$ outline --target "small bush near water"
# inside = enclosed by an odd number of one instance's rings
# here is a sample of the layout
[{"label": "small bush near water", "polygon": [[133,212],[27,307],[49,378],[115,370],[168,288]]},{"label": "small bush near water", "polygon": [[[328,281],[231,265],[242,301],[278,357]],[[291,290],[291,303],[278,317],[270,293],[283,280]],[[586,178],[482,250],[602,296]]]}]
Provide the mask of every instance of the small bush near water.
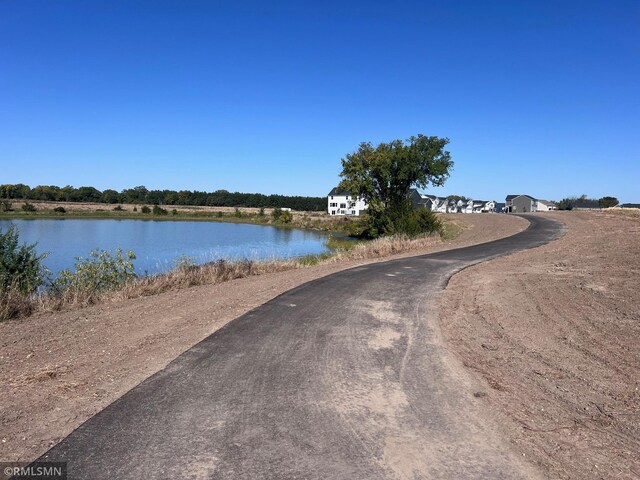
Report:
[{"label": "small bush near water", "polygon": [[27,315],[38,309],[43,310],[51,310],[58,309],[66,305],[95,303],[107,292],[120,289],[136,277],[132,260],[136,258],[133,252],[123,252],[120,248],[113,253],[96,249],[90,253],[89,258],[78,258],[73,270],[63,270],[52,280],[42,262],[46,255],[38,255],[35,250],[36,245],[20,245],[17,230],[12,226],[4,233],[0,232],[0,321],[15,317]]},{"label": "small bush near water", "polygon": [[284,224],[288,224],[292,222],[293,218],[291,211],[287,210],[283,210],[279,208],[274,208],[272,212],[272,217],[275,222],[279,222]]},{"label": "small bush near water", "polygon": [[119,248],[113,253],[108,251],[96,249],[90,253],[88,258],[77,257],[74,270],[62,270],[50,285],[51,294],[62,298],[68,303],[92,303],[96,300],[96,296],[105,291],[120,288],[129,281],[136,277],[132,260],[136,259],[132,251],[126,252]]},{"label": "small bush near water", "polygon": [[165,209],[157,205],[154,205],[152,211],[153,215],[167,215],[168,213],[169,212]]},{"label": "small bush near water", "polygon": [[37,210],[35,206],[32,204],[27,202],[22,205],[21,209],[25,212],[29,213],[36,212]]},{"label": "small bush near water", "polygon": [[32,307],[30,300],[40,286],[45,284],[48,273],[41,261],[47,256],[44,254],[38,255],[35,250],[36,245],[20,245],[18,232],[14,226],[10,226],[4,233],[0,232],[0,321],[24,313],[31,313]]},{"label": "small bush near water", "polygon": [[44,254],[38,255],[35,250],[36,244],[30,245],[19,245],[19,236],[16,228],[12,224],[4,233],[0,232],[0,292],[6,292],[11,289],[13,289],[20,293],[27,295],[34,293],[39,287],[45,283],[47,273],[42,264],[42,260],[47,256]]}]

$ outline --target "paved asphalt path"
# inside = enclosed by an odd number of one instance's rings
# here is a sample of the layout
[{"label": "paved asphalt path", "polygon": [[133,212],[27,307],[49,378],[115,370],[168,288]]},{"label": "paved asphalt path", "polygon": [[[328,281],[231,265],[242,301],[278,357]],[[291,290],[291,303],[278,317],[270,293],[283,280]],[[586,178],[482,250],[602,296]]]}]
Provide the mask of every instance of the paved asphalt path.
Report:
[{"label": "paved asphalt path", "polygon": [[546,243],[563,235],[564,225],[537,214],[525,217],[532,223],[526,231],[508,238],[475,246],[358,267],[309,282],[234,320],[189,350],[79,427],[39,460],[68,461],[69,479],[177,479],[181,478],[272,479],[484,478],[533,478],[537,476],[483,420],[471,382],[438,339],[434,302],[453,273],[479,262]]}]

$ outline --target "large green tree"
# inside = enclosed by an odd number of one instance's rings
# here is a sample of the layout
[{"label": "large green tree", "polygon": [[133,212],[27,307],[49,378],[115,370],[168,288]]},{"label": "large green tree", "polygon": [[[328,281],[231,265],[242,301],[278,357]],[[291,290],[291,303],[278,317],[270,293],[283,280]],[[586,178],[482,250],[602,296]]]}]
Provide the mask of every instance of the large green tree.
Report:
[{"label": "large green tree", "polygon": [[449,142],[447,138],[418,134],[405,141],[397,140],[375,146],[367,142],[361,143],[357,151],[347,154],[342,160],[342,167],[340,188],[348,191],[353,195],[363,199],[369,204],[367,234],[372,237],[396,233],[408,233],[413,234],[432,227],[434,219],[423,213],[415,214],[409,195],[411,188],[426,188],[430,185],[442,186],[449,176],[453,163],[449,152],[444,149]]}]

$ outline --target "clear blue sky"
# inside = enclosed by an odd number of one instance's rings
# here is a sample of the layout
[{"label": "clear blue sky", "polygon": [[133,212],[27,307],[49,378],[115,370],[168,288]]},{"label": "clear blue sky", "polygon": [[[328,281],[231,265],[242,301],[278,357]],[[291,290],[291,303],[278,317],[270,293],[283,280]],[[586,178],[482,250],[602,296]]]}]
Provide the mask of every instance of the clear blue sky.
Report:
[{"label": "clear blue sky", "polygon": [[455,168],[446,186],[433,192],[501,200],[508,193],[525,193],[555,200],[569,195],[616,196],[624,202],[640,202],[640,11],[639,1],[540,1],[306,2],[124,1],[0,0],[0,183],[55,184],[120,189],[140,185],[155,188],[217,190],[310,195],[324,195],[337,183],[341,158],[364,141],[378,143],[419,133],[449,137]]}]

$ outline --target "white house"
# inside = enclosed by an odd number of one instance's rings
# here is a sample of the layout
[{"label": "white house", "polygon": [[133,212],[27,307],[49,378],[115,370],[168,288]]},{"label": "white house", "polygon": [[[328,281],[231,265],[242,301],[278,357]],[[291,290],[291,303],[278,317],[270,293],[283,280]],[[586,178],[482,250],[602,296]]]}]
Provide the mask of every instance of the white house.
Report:
[{"label": "white house", "polygon": [[457,202],[455,200],[451,199],[447,204],[447,213],[459,213],[458,204],[461,201]]},{"label": "white house", "polygon": [[358,216],[368,207],[365,201],[357,197],[353,197],[348,191],[340,190],[336,187],[331,190],[328,195],[328,213],[331,215],[349,215]]},{"label": "white house", "polygon": [[485,201],[479,200],[474,202],[473,209],[474,213],[487,213],[496,211],[496,201]]},{"label": "white house", "polygon": [[464,200],[461,210],[461,213],[473,213],[473,207],[474,203],[473,200],[470,199],[465,202]]}]

